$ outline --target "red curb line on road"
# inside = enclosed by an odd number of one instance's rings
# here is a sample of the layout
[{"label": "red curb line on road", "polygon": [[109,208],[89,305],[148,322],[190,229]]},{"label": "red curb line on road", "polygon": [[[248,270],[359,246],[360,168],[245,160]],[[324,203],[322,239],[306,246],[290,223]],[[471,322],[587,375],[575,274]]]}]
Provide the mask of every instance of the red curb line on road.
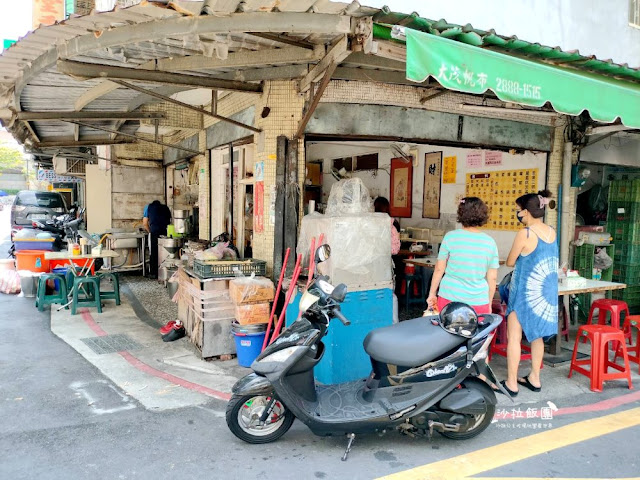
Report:
[{"label": "red curb line on road", "polygon": [[[128,352],[117,352],[133,366],[139,370],[191,390],[196,391],[221,400],[229,400],[232,396],[226,393],[217,391],[201,385],[193,383],[154,368],[143,362]],[[583,413],[607,410],[623,405],[638,401],[640,401],[640,390],[636,392],[605,400],[598,402],[577,407],[562,408],[554,412],[552,416],[566,415],[578,413]],[[81,312],[84,322],[99,336],[108,335],[95,321],[87,309]],[[500,417],[500,420],[514,419],[519,418],[512,412]]]},{"label": "red curb line on road", "polygon": [[[139,370],[150,375],[160,378],[187,389],[201,393],[222,400],[229,400],[232,395],[222,392],[191,382],[154,368],[142,361],[130,353],[125,351],[118,352],[118,354],[134,367]],[[98,336],[104,336],[109,335],[95,321],[88,310],[84,309],[81,313],[83,319],[92,331]]]}]

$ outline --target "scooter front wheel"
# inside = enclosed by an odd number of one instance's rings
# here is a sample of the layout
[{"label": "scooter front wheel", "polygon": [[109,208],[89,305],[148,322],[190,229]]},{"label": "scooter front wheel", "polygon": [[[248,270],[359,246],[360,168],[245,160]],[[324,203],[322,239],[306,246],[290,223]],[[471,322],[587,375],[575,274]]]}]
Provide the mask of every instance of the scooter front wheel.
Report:
[{"label": "scooter front wheel", "polygon": [[233,395],[226,408],[226,421],[229,428],[234,435],[247,443],[256,444],[270,443],[278,439],[288,431],[295,418],[292,412],[286,408],[282,402],[276,399],[269,414],[262,424],[260,420],[266,409],[271,407],[272,397],[261,395]]}]

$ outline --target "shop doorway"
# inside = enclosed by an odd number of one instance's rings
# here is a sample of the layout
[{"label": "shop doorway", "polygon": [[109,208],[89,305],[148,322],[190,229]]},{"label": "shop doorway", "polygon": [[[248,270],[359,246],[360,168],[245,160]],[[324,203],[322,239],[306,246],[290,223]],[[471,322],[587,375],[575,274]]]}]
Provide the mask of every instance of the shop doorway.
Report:
[{"label": "shop doorway", "polygon": [[[212,215],[212,239],[227,234],[237,248],[241,258],[253,258],[253,205],[254,177],[253,144],[233,145],[233,160],[230,162],[230,150],[229,146],[222,147],[211,150],[212,174],[211,209]],[[230,168],[232,168],[233,176],[231,179]]]}]

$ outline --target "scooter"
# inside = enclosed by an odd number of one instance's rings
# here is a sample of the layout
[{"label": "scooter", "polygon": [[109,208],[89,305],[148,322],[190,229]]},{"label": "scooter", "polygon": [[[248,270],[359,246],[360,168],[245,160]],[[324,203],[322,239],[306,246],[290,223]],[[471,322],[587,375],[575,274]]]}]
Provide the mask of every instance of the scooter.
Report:
[{"label": "scooter", "polygon": [[[332,286],[326,276],[316,274],[300,301],[301,316],[258,356],[251,366],[253,372],[238,381],[226,409],[226,421],[231,432],[241,440],[254,444],[273,442],[286,433],[296,418],[306,424],[314,434],[321,436],[347,435],[348,443],[342,461],[347,459],[356,434],[381,433],[394,429],[410,436],[431,438],[435,431],[451,439],[469,439],[483,432],[492,422],[497,402],[494,390],[479,375],[502,388],[486,361],[490,344],[502,320],[500,316],[491,314],[479,316],[477,330],[465,336],[451,333],[441,326],[439,314],[421,317],[371,331],[364,341],[364,349],[371,359],[372,371],[369,377],[351,382],[333,385],[315,384],[313,370],[323,356],[325,348],[322,339],[326,334],[332,319],[337,319],[347,326],[351,322],[340,312],[340,303],[344,301],[347,291],[346,285]],[[316,252],[316,264],[320,265],[330,257],[329,245],[321,245]]]}]

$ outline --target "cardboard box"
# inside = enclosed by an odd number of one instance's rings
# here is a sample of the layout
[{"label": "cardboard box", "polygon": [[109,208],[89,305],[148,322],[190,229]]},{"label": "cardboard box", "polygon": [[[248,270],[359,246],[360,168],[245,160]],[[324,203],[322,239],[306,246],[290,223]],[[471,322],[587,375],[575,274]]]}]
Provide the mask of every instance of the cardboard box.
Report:
[{"label": "cardboard box", "polygon": [[217,279],[215,280],[202,281],[202,291],[214,291],[229,290],[229,279]]},{"label": "cardboard box", "polygon": [[250,324],[267,323],[269,320],[271,309],[270,303],[266,302],[267,303],[261,303],[237,305],[235,307],[235,317],[238,323],[244,325]]},{"label": "cardboard box", "polygon": [[242,277],[230,281],[229,286],[229,294],[231,299],[236,305],[254,303],[261,303],[273,301],[275,294],[275,288],[272,281],[263,277]]}]

